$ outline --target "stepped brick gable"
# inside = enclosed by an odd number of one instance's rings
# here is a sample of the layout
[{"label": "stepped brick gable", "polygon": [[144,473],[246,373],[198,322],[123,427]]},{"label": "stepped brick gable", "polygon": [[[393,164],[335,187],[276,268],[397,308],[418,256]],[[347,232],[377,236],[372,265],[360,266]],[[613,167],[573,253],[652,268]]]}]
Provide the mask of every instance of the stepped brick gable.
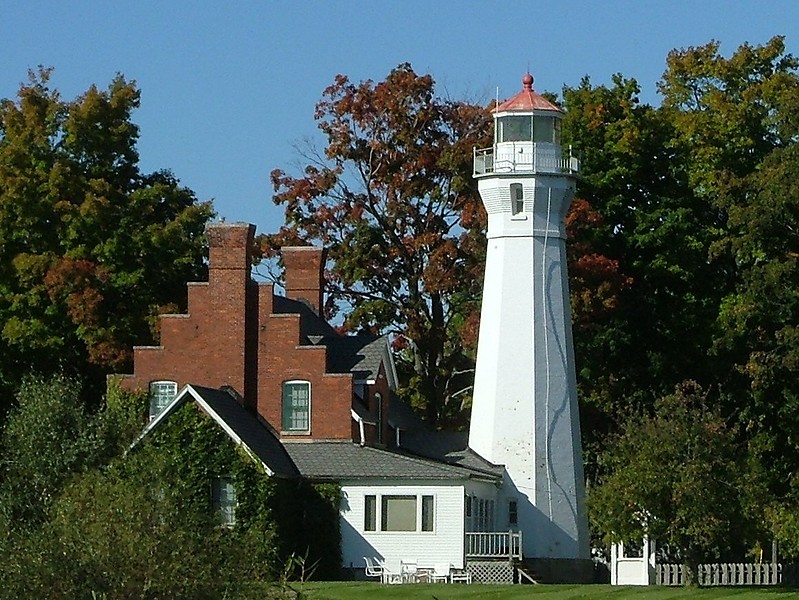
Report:
[{"label": "stepped brick gable", "polygon": [[[286,296],[275,295],[273,284],[257,283],[250,276],[255,229],[252,224],[221,224],[208,225],[209,259],[209,282],[188,282],[188,309],[186,314],[160,315],[161,345],[134,347],[134,374],[118,376],[123,389],[147,391],[151,383],[157,381],[175,382],[177,390],[188,384],[212,388],[231,387],[244,406],[261,418],[279,437],[299,440],[324,439],[374,442],[389,439],[387,419],[377,419],[378,415],[388,415],[389,388],[385,367],[370,345],[378,347],[386,342],[381,338],[339,335],[319,314],[323,304],[324,250],[314,247],[283,248],[282,255],[286,270]],[[283,395],[286,382],[298,382],[309,391],[309,426],[301,431],[283,431]],[[353,419],[353,410],[362,415],[362,424]],[[364,367],[364,357],[371,357],[371,362]]]}]

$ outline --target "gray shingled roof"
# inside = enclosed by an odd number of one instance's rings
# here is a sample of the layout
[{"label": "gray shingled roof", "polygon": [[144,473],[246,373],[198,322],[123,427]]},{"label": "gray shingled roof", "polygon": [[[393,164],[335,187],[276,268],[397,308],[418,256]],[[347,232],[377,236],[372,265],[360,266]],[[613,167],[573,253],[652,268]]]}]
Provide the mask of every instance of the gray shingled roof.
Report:
[{"label": "gray shingled roof", "polygon": [[246,410],[230,393],[220,390],[193,385],[191,387],[206,403],[227,426],[235,433],[257,458],[279,477],[296,477],[300,474],[278,439],[255,417]]},{"label": "gray shingled roof", "polygon": [[389,422],[392,427],[399,428],[404,432],[413,431],[425,431],[425,425],[423,421],[410,405],[397,396],[396,394],[392,393],[389,399],[390,403],[389,408]]},{"label": "gray shingled roof", "polygon": [[319,342],[329,348],[327,371],[333,373],[353,373],[356,379],[361,380],[376,379],[383,359],[383,354],[386,342],[384,338],[367,335],[357,335],[355,336],[326,336]]},{"label": "gray shingled roof", "polygon": [[284,296],[275,295],[273,298],[273,312],[276,314],[296,314],[300,316],[301,336],[305,338],[313,336],[321,336],[336,335],[336,331],[330,324],[307,305],[301,301],[288,298]]},{"label": "gray shingled roof", "polygon": [[400,445],[411,453],[435,460],[499,476],[503,473],[504,467],[500,465],[495,465],[484,459],[468,447],[468,432],[434,432],[417,430],[401,433]]},{"label": "gray shingled roof", "polygon": [[333,327],[302,302],[281,296],[274,296],[273,311],[277,314],[300,314],[302,343],[327,346],[330,350],[328,357],[327,373],[353,373],[356,379],[363,380],[376,378],[383,359],[386,341],[383,336],[363,335],[346,336],[338,334]]},{"label": "gray shingled roof", "polygon": [[473,478],[497,480],[497,475],[459,466],[448,464],[404,453],[360,445],[345,441],[293,442],[284,440],[284,446],[302,476],[312,480],[338,481],[367,479],[384,481],[415,480],[461,480]]}]

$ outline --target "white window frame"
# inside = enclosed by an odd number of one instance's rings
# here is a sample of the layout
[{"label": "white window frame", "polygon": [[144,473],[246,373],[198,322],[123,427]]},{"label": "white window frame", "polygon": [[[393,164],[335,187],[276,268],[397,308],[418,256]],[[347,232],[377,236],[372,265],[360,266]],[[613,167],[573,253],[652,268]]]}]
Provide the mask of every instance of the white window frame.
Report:
[{"label": "white window frame", "polygon": [[[369,494],[364,494],[364,531],[370,533],[393,534],[403,534],[414,533],[428,534],[436,532],[436,523],[437,499],[436,494],[422,493],[403,493],[399,491],[397,493]],[[386,514],[387,504],[392,499],[401,499],[405,500],[414,499],[414,529],[388,529],[388,515]],[[367,528],[373,524],[367,518],[367,502],[374,502],[374,529]],[[425,523],[425,516],[428,516],[428,523]]]},{"label": "white window frame", "polygon": [[[177,382],[168,380],[156,380],[150,382],[148,389],[149,413],[149,420],[153,420],[174,398],[177,394],[178,390],[178,386]],[[154,394],[154,388],[165,387],[169,386],[171,393],[167,399],[167,395]]]},{"label": "white window frame", "polygon": [[511,205],[511,212],[512,216],[517,216],[524,213],[524,191],[522,183],[511,183],[509,189],[510,189]]},{"label": "white window frame", "polygon": [[234,527],[236,523],[236,510],[238,506],[237,494],[234,479],[230,476],[216,476],[211,483],[211,499],[213,512],[218,518],[222,526],[230,528]]},{"label": "white window frame", "polygon": [[[281,432],[288,434],[299,434],[297,435],[309,434],[311,430],[311,420],[312,398],[311,382],[306,380],[287,380],[282,383],[281,390]],[[287,419],[287,405],[286,388],[290,385],[301,385],[307,386],[307,419],[305,428],[293,427],[287,427],[287,422],[289,425],[292,421]]]}]

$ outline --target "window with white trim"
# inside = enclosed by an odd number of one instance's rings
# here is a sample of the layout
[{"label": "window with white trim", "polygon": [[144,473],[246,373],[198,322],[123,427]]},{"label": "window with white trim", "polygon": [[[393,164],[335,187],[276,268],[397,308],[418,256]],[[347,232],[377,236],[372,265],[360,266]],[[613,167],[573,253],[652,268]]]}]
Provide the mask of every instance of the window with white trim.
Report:
[{"label": "window with white trim", "polygon": [[149,384],[149,418],[151,420],[161,412],[177,394],[177,383],[173,381],[154,381]]},{"label": "window with white trim", "polygon": [[213,510],[222,525],[228,527],[235,526],[237,501],[234,483],[232,478],[228,476],[221,477],[216,477],[212,482],[212,504]]},{"label": "window with white trim", "polygon": [[377,503],[375,495],[366,495],[364,498],[364,531],[376,531],[377,527]]},{"label": "window with white trim", "polygon": [[511,209],[512,215],[516,215],[521,214],[524,210],[524,200],[523,187],[521,183],[510,183],[511,203]]},{"label": "window with white trim", "polygon": [[310,431],[310,403],[311,399],[310,388],[310,382],[306,381],[288,381],[283,383],[282,398],[282,429],[284,432],[301,433],[306,433]]},{"label": "window with white trim", "polygon": [[395,494],[397,495],[381,495],[379,501],[377,495],[364,495],[364,531],[377,531],[377,524],[380,524],[379,530],[383,532],[432,532],[435,528],[435,500],[433,495]]}]

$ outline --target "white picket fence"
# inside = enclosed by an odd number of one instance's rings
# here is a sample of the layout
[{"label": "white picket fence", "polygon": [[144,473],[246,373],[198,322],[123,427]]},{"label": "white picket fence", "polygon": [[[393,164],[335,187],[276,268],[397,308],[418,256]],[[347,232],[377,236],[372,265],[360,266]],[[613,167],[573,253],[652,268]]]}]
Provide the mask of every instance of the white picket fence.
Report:
[{"label": "white picket fence", "polygon": [[[702,586],[755,586],[778,585],[782,583],[783,577],[783,569],[781,564],[700,564],[698,571],[698,584]],[[656,564],[656,585],[678,586],[684,585],[684,573],[682,564]]]}]

